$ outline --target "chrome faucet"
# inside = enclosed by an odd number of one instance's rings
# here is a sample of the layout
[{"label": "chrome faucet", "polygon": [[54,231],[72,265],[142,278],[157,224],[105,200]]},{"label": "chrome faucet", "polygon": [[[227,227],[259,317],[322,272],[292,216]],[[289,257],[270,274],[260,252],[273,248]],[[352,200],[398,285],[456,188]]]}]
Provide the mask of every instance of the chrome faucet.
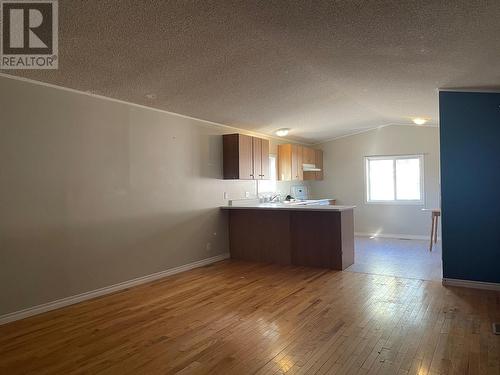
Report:
[{"label": "chrome faucet", "polygon": [[280,200],[280,196],[279,194],[275,194],[275,195],[271,197],[269,201],[272,202],[279,202]]}]

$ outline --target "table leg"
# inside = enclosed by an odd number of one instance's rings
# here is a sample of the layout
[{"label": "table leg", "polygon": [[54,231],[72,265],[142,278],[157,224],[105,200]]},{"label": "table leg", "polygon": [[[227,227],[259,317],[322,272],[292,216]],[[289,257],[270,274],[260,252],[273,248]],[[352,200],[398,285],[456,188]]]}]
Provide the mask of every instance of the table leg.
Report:
[{"label": "table leg", "polygon": [[435,222],[435,218],[434,215],[431,215],[432,219],[431,230],[430,240],[430,244],[429,251],[432,251],[433,242]]},{"label": "table leg", "polygon": [[437,243],[438,222],[439,216],[436,215],[435,220],[434,238],[434,243]]}]

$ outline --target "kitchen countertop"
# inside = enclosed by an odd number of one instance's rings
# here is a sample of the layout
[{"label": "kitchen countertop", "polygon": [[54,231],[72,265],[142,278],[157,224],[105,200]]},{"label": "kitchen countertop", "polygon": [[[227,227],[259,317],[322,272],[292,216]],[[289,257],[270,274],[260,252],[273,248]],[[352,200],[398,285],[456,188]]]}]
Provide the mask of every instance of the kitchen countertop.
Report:
[{"label": "kitchen countertop", "polygon": [[282,210],[305,211],[341,211],[352,210],[357,206],[332,205],[320,204],[313,204],[309,203],[307,204],[273,203],[257,203],[255,204],[247,204],[227,206],[221,206],[221,209],[226,210]]}]

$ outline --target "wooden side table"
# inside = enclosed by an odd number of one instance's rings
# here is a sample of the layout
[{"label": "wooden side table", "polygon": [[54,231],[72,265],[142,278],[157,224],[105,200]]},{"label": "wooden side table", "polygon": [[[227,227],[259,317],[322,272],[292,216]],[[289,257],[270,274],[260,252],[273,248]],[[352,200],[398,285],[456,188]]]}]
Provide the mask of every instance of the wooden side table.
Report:
[{"label": "wooden side table", "polygon": [[430,244],[429,251],[432,251],[433,243],[437,243],[438,222],[439,218],[441,214],[441,210],[439,209],[422,209],[422,211],[431,211],[432,224],[431,225]]}]

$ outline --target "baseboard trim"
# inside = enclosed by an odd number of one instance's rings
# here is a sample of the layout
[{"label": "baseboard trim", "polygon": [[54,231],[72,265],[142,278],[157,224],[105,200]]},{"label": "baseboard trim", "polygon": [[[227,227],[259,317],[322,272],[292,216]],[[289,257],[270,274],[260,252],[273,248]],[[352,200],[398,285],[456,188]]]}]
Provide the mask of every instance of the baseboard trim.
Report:
[{"label": "baseboard trim", "polygon": [[87,300],[115,292],[166,277],[172,275],[227,259],[231,256],[228,252],[217,256],[204,259],[180,266],[130,280],[73,296],[60,299],[40,305],[3,315],[0,315],[0,325],[8,323],[46,312],[74,304]]},{"label": "baseboard trim", "polygon": [[442,278],[442,284],[445,286],[449,286],[469,288],[478,289],[500,291],[500,283],[482,282],[478,281],[466,280],[446,278]]},{"label": "baseboard trim", "polygon": [[[430,235],[420,235],[400,234],[378,233],[373,233],[355,232],[355,236],[366,237],[386,238],[395,239],[401,239],[422,240],[428,240],[430,239]],[[438,241],[442,238],[438,237]]]}]

